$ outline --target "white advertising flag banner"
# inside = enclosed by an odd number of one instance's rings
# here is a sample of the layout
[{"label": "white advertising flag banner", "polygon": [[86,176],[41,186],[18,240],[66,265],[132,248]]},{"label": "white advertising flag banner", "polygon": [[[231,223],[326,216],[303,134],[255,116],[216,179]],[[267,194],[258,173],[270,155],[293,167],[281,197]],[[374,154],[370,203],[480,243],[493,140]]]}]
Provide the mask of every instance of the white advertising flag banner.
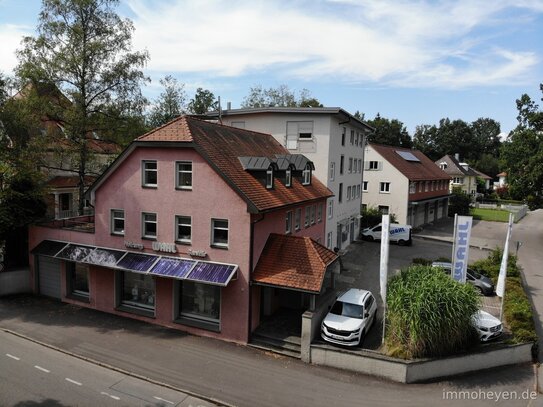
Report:
[{"label": "white advertising flag banner", "polygon": [[502,297],[504,296],[505,286],[505,281],[507,269],[508,257],[509,245],[512,232],[513,216],[510,214],[507,234],[503,254],[499,274],[497,283],[496,288],[496,292],[497,296]]},{"label": "white advertising flag banner", "polygon": [[389,226],[390,224],[389,215],[382,215],[382,220],[381,241],[380,264],[380,292],[383,303],[387,304],[386,303],[387,280],[388,276],[388,269],[389,247]]},{"label": "white advertising flag banner", "polygon": [[472,224],[472,216],[457,216],[456,225],[455,225],[453,258],[452,267],[452,278],[456,281],[465,283],[466,279],[466,274],[469,255],[469,246]]}]

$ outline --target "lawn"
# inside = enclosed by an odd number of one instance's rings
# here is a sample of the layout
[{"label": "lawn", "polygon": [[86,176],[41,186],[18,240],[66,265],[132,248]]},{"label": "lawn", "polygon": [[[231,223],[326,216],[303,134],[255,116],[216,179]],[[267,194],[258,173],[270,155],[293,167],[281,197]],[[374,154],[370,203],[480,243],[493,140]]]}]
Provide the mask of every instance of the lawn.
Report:
[{"label": "lawn", "polygon": [[474,219],[489,221],[508,222],[509,218],[509,211],[496,209],[472,208],[471,207],[470,212]]}]

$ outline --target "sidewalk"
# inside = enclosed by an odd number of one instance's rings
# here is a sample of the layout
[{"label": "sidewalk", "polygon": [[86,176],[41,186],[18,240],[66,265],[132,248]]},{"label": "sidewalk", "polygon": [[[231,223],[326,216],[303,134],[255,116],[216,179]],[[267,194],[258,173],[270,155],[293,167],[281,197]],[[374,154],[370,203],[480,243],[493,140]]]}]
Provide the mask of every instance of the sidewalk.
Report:
[{"label": "sidewalk", "polygon": [[[482,221],[478,220],[473,220],[470,242],[470,246],[486,250],[492,250],[498,247],[503,248],[507,230],[507,223]],[[448,242],[452,243],[453,239],[454,218],[448,218],[429,225],[425,225],[422,230],[414,232],[412,236],[425,239]]]}]

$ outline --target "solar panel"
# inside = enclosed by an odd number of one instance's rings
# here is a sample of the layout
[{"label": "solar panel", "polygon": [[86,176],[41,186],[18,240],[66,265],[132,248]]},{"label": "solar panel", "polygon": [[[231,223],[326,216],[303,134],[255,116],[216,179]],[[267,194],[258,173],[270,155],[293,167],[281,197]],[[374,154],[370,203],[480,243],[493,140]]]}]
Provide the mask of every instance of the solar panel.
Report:
[{"label": "solar panel", "polygon": [[70,244],[58,253],[55,257],[76,262],[80,262],[86,257],[96,248],[92,246],[77,245],[75,244]]},{"label": "solar panel", "polygon": [[157,259],[157,256],[155,256],[129,252],[117,263],[117,267],[123,268],[131,271],[142,272],[146,273]]},{"label": "solar panel", "polygon": [[401,157],[407,161],[416,162],[420,162],[420,161],[413,153],[406,151],[404,151],[396,150],[396,153],[401,156]]},{"label": "solar panel", "polygon": [[186,277],[187,280],[225,286],[227,285],[237,270],[238,266],[234,265],[203,262],[199,262]]},{"label": "solar panel", "polygon": [[153,274],[180,279],[184,278],[196,263],[196,261],[188,259],[176,259],[172,258],[162,257],[154,266],[150,272]]},{"label": "solar panel", "polygon": [[82,259],[83,262],[102,266],[109,267],[114,267],[119,259],[127,252],[125,251],[101,248],[97,248],[90,252],[86,257]]},{"label": "solar panel", "polygon": [[54,257],[58,253],[65,247],[69,244],[65,242],[54,241],[48,240],[44,240],[31,250],[31,254],[36,255],[40,255]]}]

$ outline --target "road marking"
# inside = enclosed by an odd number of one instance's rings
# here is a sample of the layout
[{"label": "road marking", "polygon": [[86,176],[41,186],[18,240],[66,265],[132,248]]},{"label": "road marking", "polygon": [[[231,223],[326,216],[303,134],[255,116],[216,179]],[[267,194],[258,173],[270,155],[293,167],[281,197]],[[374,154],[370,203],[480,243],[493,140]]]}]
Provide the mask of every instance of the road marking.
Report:
[{"label": "road marking", "polygon": [[82,383],[76,381],[69,378],[65,378],[66,381],[70,382],[79,386],[83,385],[82,384]]},{"label": "road marking", "polygon": [[167,400],[156,396],[152,396],[154,397],[154,399],[168,403],[174,405],[172,404],[176,404],[174,402]]},{"label": "road marking", "polygon": [[50,373],[50,371],[44,368],[37,365],[33,366],[37,369],[42,371],[46,373]]},{"label": "road marking", "polygon": [[21,359],[17,357],[10,354],[6,354],[6,356],[15,360],[19,360]]},{"label": "road marking", "polygon": [[102,395],[105,395],[109,397],[118,401],[119,399],[120,401],[120,397],[112,395],[109,394],[105,392],[101,392]]}]

